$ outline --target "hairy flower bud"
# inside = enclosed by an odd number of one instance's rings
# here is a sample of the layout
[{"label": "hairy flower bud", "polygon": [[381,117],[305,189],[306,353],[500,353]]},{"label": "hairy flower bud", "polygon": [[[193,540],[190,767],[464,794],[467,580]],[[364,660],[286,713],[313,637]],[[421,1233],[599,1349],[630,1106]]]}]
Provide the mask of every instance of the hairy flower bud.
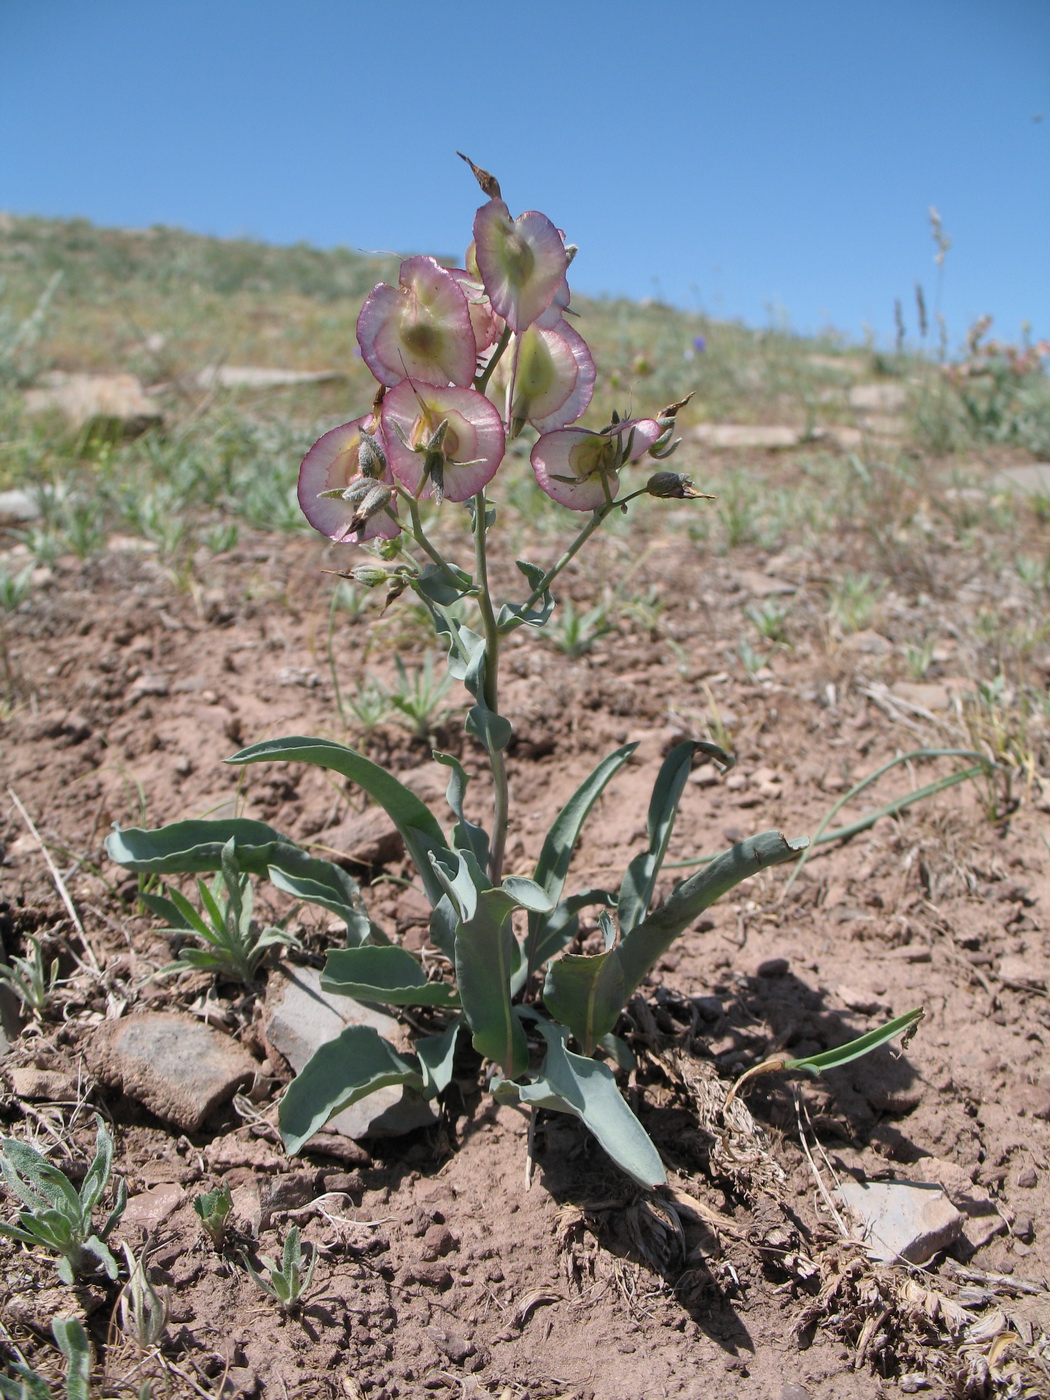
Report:
[{"label": "hairy flower bud", "polygon": [[360,471],[363,476],[377,480],[382,480],[387,471],[387,460],[381,445],[376,437],[362,429],[359,434],[360,441],[359,448],[359,463]]},{"label": "hairy flower bud", "polygon": [[348,575],[354,582],[366,588],[374,588],[386,584],[392,576],[390,572],[377,564],[364,563],[353,568]]}]

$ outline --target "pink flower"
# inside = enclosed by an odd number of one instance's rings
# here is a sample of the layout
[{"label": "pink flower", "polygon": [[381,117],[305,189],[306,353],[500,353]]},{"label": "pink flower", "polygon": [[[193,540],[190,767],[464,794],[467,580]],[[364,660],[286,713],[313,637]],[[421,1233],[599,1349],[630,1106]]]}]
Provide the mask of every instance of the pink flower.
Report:
[{"label": "pink flower", "polygon": [[568,262],[564,242],[558,230],[546,216],[536,211],[529,211],[512,220],[507,206],[501,198],[492,198],[478,210],[474,224],[474,254],[480,274],[494,311],[503,318],[514,333],[524,330],[544,312],[562,287]]},{"label": "pink flower", "polygon": [[[510,412],[510,422],[518,424],[528,421],[541,433],[553,431],[575,421],[591,402],[596,374],[594,363],[584,339],[552,307],[521,334],[515,361],[513,399]],[[510,376],[511,368],[505,360],[500,368],[504,382]]]},{"label": "pink flower", "polygon": [[498,411],[485,396],[470,388],[433,386],[406,379],[387,394],[383,402],[382,419],[392,472],[399,482],[417,498],[461,502],[475,495],[491,480],[502,460],[505,448],[505,433]]},{"label": "pink flower", "polygon": [[398,288],[380,282],[367,297],[357,322],[357,334],[363,359],[378,381],[390,388],[408,376],[428,384],[445,385],[451,382],[465,387],[473,381],[477,352],[468,301],[456,277],[428,256],[413,256],[402,261]]},{"label": "pink flower", "polygon": [[335,541],[357,544],[376,537],[395,538],[399,532],[391,477],[386,461],[386,447],[382,431],[374,412],[330,430],[313,445],[301,464],[298,486],[299,503],[308,522],[322,534]]},{"label": "pink flower", "polygon": [[664,430],[655,419],[618,421],[599,433],[580,428],[565,428],[543,434],[532,448],[531,461],[537,481],[542,490],[557,502],[574,510],[594,510],[615,499],[619,485],[618,473],[621,467],[640,458],[657,442]]}]

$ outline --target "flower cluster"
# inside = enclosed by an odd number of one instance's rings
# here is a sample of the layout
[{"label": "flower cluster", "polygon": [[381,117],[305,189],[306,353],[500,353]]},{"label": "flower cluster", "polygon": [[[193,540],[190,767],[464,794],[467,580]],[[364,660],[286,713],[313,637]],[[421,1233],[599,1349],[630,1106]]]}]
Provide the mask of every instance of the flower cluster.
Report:
[{"label": "flower cluster", "polygon": [[380,385],[370,412],[323,435],[303,460],[299,481],[299,502],[310,524],[334,541],[355,543],[399,536],[398,498],[464,501],[482,492],[502,463],[507,443],[529,425],[539,434],[530,458],[540,488],[572,510],[594,510],[616,499],[619,469],[647,454],[667,456],[677,405],[657,419],[617,420],[599,433],[571,426],[591,404],[596,370],[587,344],[565,317],[571,300],[565,274],[575,251],[547,216],[532,210],[513,218],[494,178],[469,162],[488,200],[477,212],[464,268],[445,268],[429,255],[403,259],[397,286],[379,283],[366,298],[356,325],[362,359]]}]

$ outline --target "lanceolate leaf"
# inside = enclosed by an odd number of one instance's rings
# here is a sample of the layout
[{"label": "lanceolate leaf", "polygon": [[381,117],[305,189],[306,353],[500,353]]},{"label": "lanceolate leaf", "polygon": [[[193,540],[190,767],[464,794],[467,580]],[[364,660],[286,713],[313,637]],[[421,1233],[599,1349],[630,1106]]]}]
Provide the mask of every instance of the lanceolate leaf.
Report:
[{"label": "lanceolate leaf", "polygon": [[623,972],[614,950],[594,956],[566,955],[550,964],[543,991],[543,998],[547,1009],[556,1020],[568,1028],[587,1056],[591,1055],[598,1040],[613,1029],[625,1001]]},{"label": "lanceolate leaf", "polygon": [[487,868],[489,859],[489,846],[488,835],[482,827],[469,821],[464,815],[463,806],[469,778],[461,762],[454,755],[434,751],[434,759],[451,770],[446,796],[447,803],[457,819],[457,824],[453,831],[453,843],[456,848],[467,848],[471,850],[481,869]]},{"label": "lanceolate leaf", "polygon": [[616,898],[607,890],[594,888],[569,896],[560,902],[545,920],[542,934],[532,949],[534,964],[538,968],[568,945],[576,935],[579,925],[579,911],[594,904],[613,909]]},{"label": "lanceolate leaf", "polygon": [[425,1082],[424,1097],[431,1098],[443,1092],[452,1080],[454,1060],[459,1032],[464,1026],[463,1018],[457,1016],[441,1034],[424,1037],[414,1041],[414,1047],[422,1067]]},{"label": "lanceolate leaf", "polygon": [[628,934],[614,951],[623,971],[625,1000],[629,998],[671,943],[707,908],[730,889],[761,870],[794,858],[806,845],[805,837],[790,841],[777,831],[768,831],[738,843],[718,857],[702,870],[677,886],[669,897]]},{"label": "lanceolate leaf", "polygon": [[366,946],[339,950],[329,953],[321,980],[322,989],[364,1001],[406,1006],[436,1006],[449,1007],[459,1005],[453,990],[446,982],[428,980],[419,962],[406,949],[397,946],[375,947]]},{"label": "lanceolate leaf", "polygon": [[243,818],[234,818],[219,821],[191,820],[173,823],[158,829],[115,829],[106,839],[106,849],[111,859],[131,870],[163,874],[220,871],[222,846],[231,838],[235,840],[239,868],[246,873],[266,875],[268,865],[282,856],[278,848],[296,849],[293,843],[265,823]]},{"label": "lanceolate leaf", "polygon": [[[584,823],[598,797],[615,774],[632,755],[638,745],[633,743],[624,746],[602,760],[561,809],[546,837],[534,874],[534,880],[544,888],[554,904],[560,900],[574,849]],[[544,944],[549,915],[534,913],[530,915],[526,954],[530,974],[539,964],[537,949]]]},{"label": "lanceolate leaf", "polygon": [[[347,924],[348,936],[359,942],[370,932],[375,940],[385,937],[370,925],[362,910],[357,883],[335,863],[311,855],[264,823],[240,818],[213,821],[201,820],[178,822],[155,830],[117,829],[107,837],[106,846],[110,857],[130,870],[162,874],[221,871],[223,848],[233,839],[237,870],[249,874],[269,877],[276,887],[302,900],[317,904],[334,913]],[[168,893],[185,920],[203,937],[207,937],[206,927],[188,902],[176,891]],[[173,918],[170,909],[161,907],[162,896],[143,897],[160,917]]]},{"label": "lanceolate leaf", "polygon": [[617,915],[621,932],[624,936],[644,918],[650,904],[659,870],[665,857],[682,793],[690,771],[692,758],[697,746],[690,740],[677,745],[665,758],[655,783],[648,814],[649,848],[630,861],[620,890]]},{"label": "lanceolate leaf", "polygon": [[527,1041],[511,1003],[510,980],[516,965],[515,943],[509,919],[516,902],[505,890],[492,888],[469,852],[458,852],[458,868],[452,877],[436,863],[435,868],[459,915],[454,942],[454,958],[460,997],[477,1052],[498,1063],[511,1079],[524,1071],[528,1061]]},{"label": "lanceolate leaf", "polygon": [[295,1154],[336,1113],[383,1087],[400,1084],[422,1091],[423,1079],[417,1065],[402,1056],[370,1026],[349,1026],[335,1038],[322,1045],[286,1090],[279,1109],[280,1128],[288,1153]]},{"label": "lanceolate leaf", "polygon": [[655,1147],[620,1093],[611,1070],[604,1063],[572,1053],[565,1048],[562,1032],[552,1024],[540,1021],[537,1026],[547,1043],[547,1052],[541,1075],[533,1084],[518,1086],[519,1101],[570,1113],[582,1120],[611,1158],[643,1188],[650,1189],[666,1182],[666,1173]]},{"label": "lanceolate leaf", "polygon": [[435,904],[442,894],[429,859],[429,851],[447,852],[447,841],[433,814],[410,790],[379,766],[350,748],[328,740],[298,736],[265,741],[242,750],[225,761],[237,765],[279,760],[309,763],[336,772],[364,789],[388,814],[401,834],[407,849],[418,869],[430,901]]}]

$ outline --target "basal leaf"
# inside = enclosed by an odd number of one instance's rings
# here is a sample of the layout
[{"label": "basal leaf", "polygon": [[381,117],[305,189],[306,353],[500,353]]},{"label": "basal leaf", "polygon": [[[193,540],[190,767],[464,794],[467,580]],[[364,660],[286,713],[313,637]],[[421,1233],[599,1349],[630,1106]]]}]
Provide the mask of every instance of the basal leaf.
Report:
[{"label": "basal leaf", "polygon": [[591,1055],[598,1040],[613,1029],[625,1001],[623,970],[613,950],[594,956],[565,955],[550,964],[543,989],[544,1004],[554,1019],[568,1028],[587,1056]]},{"label": "basal leaf", "polygon": [[423,1097],[430,1098],[443,1092],[451,1082],[459,1033],[464,1025],[463,1018],[457,1016],[442,1033],[417,1039],[414,1043],[414,1049],[422,1067],[425,1084]]},{"label": "basal leaf", "polygon": [[322,1045],[288,1087],[281,1101],[279,1112],[280,1129],[288,1152],[294,1155],[336,1113],[383,1087],[400,1084],[419,1090],[423,1090],[423,1077],[415,1064],[401,1055],[370,1026],[349,1026],[336,1037]]},{"label": "basal leaf", "polygon": [[445,982],[428,980],[419,962],[406,949],[396,946],[377,947],[364,946],[330,951],[321,980],[322,989],[363,1001],[384,1003],[392,1005],[453,1007],[459,1004],[452,988]]},{"label": "basal leaf", "polygon": [[548,1046],[541,1074],[532,1084],[518,1086],[520,1101],[567,1112],[581,1119],[611,1158],[635,1181],[646,1190],[666,1183],[666,1174],[657,1150],[621,1095],[611,1070],[601,1062],[572,1053],[565,1048],[563,1033],[554,1025],[540,1021],[537,1025]]},{"label": "basal leaf", "polygon": [[[633,743],[624,746],[602,760],[561,809],[546,837],[534,874],[535,881],[545,889],[554,905],[560,900],[574,849],[585,821],[598,797],[615,774],[632,755],[638,745]],[[536,951],[546,941],[547,925],[551,915],[535,913],[530,915],[526,952],[529,974],[541,964]]]},{"label": "basal leaf", "polygon": [[296,736],[264,741],[240,751],[226,761],[232,764],[241,765],[278,760],[309,763],[338,773],[364,790],[386,811],[402,836],[407,850],[415,863],[432,904],[440,898],[441,890],[435,878],[429,856],[430,851],[447,852],[448,844],[436,818],[419,798],[383,768],[348,747],[329,740]]},{"label": "basal leaf", "polygon": [[678,807],[691,766],[692,758],[697,746],[693,741],[686,741],[675,746],[665,759],[655,782],[648,814],[649,848],[630,861],[621,886],[617,908],[617,916],[621,932],[624,936],[644,918],[652,898],[655,885],[673,829]]},{"label": "basal leaf", "polygon": [[697,873],[677,886],[668,898],[629,933],[613,951],[623,969],[625,1000],[629,998],[671,943],[707,908],[730,889],[761,870],[794,858],[806,845],[805,837],[790,841],[775,829],[737,843]]}]

